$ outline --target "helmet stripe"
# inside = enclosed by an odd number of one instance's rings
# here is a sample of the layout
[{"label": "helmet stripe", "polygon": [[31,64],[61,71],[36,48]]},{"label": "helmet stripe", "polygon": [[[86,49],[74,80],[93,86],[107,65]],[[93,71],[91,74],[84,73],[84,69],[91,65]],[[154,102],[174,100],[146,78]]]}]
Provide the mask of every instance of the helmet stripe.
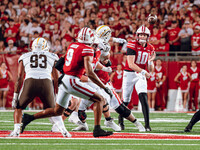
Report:
[{"label": "helmet stripe", "polygon": [[83,28],[82,31],[82,41],[84,38],[84,32],[85,28]]},{"label": "helmet stripe", "polygon": [[108,29],[104,31],[104,33],[103,31],[99,37],[102,38],[100,37],[110,29]]},{"label": "helmet stripe", "polygon": [[37,39],[37,46],[40,38],[40,37]]},{"label": "helmet stripe", "polygon": [[86,37],[86,33],[88,29],[87,26],[84,33],[84,42]]},{"label": "helmet stripe", "polygon": [[100,32],[98,31],[107,25],[102,25],[102,27],[101,25],[97,31],[98,32]]}]

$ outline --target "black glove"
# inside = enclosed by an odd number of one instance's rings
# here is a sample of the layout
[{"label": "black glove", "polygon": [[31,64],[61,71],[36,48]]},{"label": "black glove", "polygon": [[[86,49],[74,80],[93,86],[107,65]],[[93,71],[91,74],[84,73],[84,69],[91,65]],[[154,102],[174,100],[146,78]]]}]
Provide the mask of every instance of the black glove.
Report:
[{"label": "black glove", "polygon": [[64,57],[61,57],[57,62],[55,65],[55,68],[62,73],[63,73],[63,68],[65,61]]},{"label": "black glove", "polygon": [[107,94],[112,98],[113,94],[111,90],[107,87],[104,89]]},{"label": "black glove", "polygon": [[109,59],[108,62],[105,66],[108,67],[112,65],[111,61]]}]

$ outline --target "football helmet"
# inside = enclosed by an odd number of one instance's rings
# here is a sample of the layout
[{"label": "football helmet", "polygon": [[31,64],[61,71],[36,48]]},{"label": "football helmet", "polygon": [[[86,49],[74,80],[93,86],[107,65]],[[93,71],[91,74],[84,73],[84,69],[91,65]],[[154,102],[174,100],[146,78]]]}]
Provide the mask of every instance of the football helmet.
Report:
[{"label": "football helmet", "polygon": [[96,33],[97,37],[101,39],[105,42],[108,43],[111,37],[111,30],[108,26],[104,25],[99,26],[96,30]]},{"label": "football helmet", "polygon": [[39,37],[35,39],[32,44],[32,51],[36,51],[47,50],[47,45],[48,47],[47,42],[44,38]]},{"label": "football helmet", "polygon": [[[137,40],[142,43],[146,43],[147,42],[149,37],[150,37],[150,33],[151,34],[149,29],[143,25],[139,27],[136,32]],[[139,38],[139,34],[144,34],[148,35],[147,39],[146,40],[140,39]]]},{"label": "football helmet", "polygon": [[95,39],[94,32],[89,28],[85,27],[83,28],[79,31],[77,39],[79,43],[92,44],[94,43]]}]

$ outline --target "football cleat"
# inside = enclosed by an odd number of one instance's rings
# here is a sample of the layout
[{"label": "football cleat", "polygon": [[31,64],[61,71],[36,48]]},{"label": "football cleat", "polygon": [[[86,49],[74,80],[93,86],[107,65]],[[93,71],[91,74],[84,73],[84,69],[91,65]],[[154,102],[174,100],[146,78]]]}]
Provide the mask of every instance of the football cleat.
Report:
[{"label": "football cleat", "polygon": [[72,113],[69,118],[68,121],[77,125],[80,125],[77,123],[81,121],[80,120],[78,117],[78,115],[77,115],[73,113]]},{"label": "football cleat", "polygon": [[23,132],[25,128],[30,122],[34,120],[34,119],[33,115],[25,114],[23,114],[21,126],[20,133],[24,133]]},{"label": "football cleat", "polygon": [[79,126],[71,130],[74,131],[88,131],[89,129],[89,128],[86,122],[85,123],[79,124]]},{"label": "football cleat", "polygon": [[145,132],[146,130],[142,124],[138,121],[137,121],[134,123],[135,125],[139,130],[139,132]]},{"label": "football cleat", "polygon": [[14,130],[7,136],[12,137],[19,137],[20,133],[20,130],[16,131],[17,130]]},{"label": "football cleat", "polygon": [[51,131],[52,132],[59,132],[59,130],[56,124],[53,124]]},{"label": "football cleat", "polygon": [[111,131],[105,131],[102,129],[95,129],[97,130],[93,130],[93,136],[95,137],[108,136],[113,134],[113,132]]},{"label": "football cleat", "polygon": [[61,128],[59,129],[61,133],[63,136],[64,137],[68,137],[69,138],[73,136],[64,128]]},{"label": "football cleat", "polygon": [[184,129],[184,132],[191,132],[192,128],[192,126],[189,122],[188,126]]},{"label": "football cleat", "polygon": [[106,120],[105,119],[104,125],[107,127],[109,127],[113,129],[114,131],[119,132],[121,131],[121,127],[120,127],[115,123],[113,117],[112,119],[108,121]]}]

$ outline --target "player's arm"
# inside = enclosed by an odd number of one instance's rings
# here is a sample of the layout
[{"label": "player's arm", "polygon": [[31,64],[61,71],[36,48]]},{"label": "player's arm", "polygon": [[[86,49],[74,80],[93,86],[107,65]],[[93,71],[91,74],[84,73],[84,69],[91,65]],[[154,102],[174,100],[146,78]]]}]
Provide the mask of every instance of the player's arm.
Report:
[{"label": "player's arm", "polygon": [[19,62],[18,71],[17,80],[15,84],[14,93],[12,103],[12,107],[15,108],[17,107],[18,100],[18,96],[20,91],[20,89],[22,85],[24,77],[24,70],[23,61],[21,61]]},{"label": "player's arm", "polygon": [[175,82],[179,83],[181,82],[177,79],[181,76],[181,73],[179,72],[174,79]]},{"label": "player's arm", "polygon": [[[54,85],[55,93],[58,93],[58,73],[55,67],[53,67],[52,71],[52,75],[53,79],[54,83],[53,81]],[[54,66],[55,66],[55,65],[54,64]]]},{"label": "player's arm", "polygon": [[127,60],[129,68],[130,68],[135,71],[138,72],[139,72],[144,75],[148,78],[150,77],[150,75],[146,70],[142,69],[136,64],[135,63],[135,57],[136,53],[135,50],[128,48],[127,49]]},{"label": "player's arm", "polygon": [[112,68],[110,67],[106,67],[104,66],[99,62],[98,61],[95,69],[100,70],[107,72],[112,72]]},{"label": "player's arm", "polygon": [[94,56],[85,56],[84,59],[84,65],[86,72],[86,73],[91,81],[92,81],[100,87],[104,89],[107,88],[105,86],[94,72],[92,65],[93,57]]}]

